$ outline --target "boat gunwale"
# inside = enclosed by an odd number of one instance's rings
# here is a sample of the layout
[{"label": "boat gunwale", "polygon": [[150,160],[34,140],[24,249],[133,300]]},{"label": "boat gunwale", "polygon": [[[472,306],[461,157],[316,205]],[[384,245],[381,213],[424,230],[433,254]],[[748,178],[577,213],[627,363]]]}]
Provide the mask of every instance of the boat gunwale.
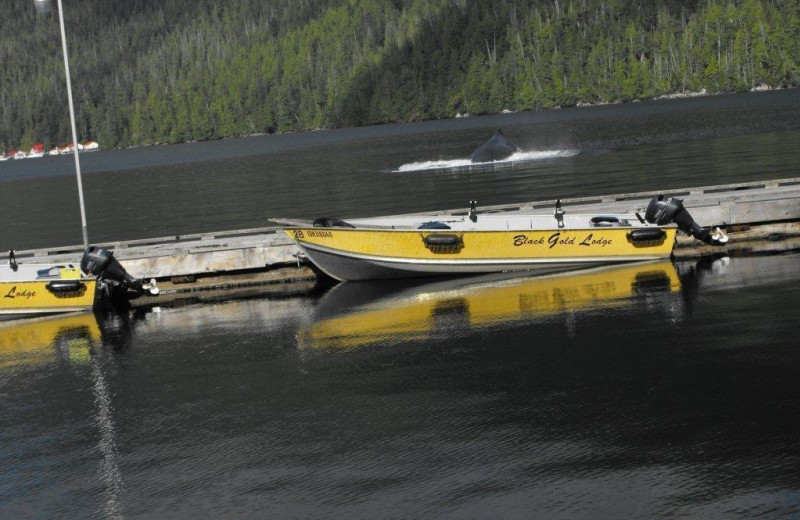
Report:
[{"label": "boat gunwale", "polygon": [[305,226],[289,226],[282,228],[286,231],[302,230],[319,231],[372,232],[376,231],[387,232],[414,232],[428,234],[477,233],[503,233],[519,231],[555,232],[562,231],[602,231],[644,229],[672,229],[678,226],[674,224],[665,225],[643,224],[638,225],[620,226],[569,227],[525,228],[518,227],[503,229],[460,229],[456,228],[444,229],[427,229],[400,227],[327,227]]}]

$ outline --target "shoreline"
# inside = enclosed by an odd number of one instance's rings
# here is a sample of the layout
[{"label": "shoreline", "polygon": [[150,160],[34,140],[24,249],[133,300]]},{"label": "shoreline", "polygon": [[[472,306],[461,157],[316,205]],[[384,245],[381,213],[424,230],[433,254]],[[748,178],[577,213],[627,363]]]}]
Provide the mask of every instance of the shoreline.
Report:
[{"label": "shoreline", "polygon": [[320,127],[307,129],[269,132],[260,132],[236,136],[220,137],[215,139],[183,141],[176,143],[164,143],[142,144],[121,147],[109,148],[109,150],[119,150],[144,147],[219,141],[272,135],[276,136],[330,131],[412,123],[419,123],[427,121],[440,121],[512,114],[542,112],[587,107],[620,105],[645,102],[695,98],[787,90],[800,88],[800,86],[792,87],[774,87],[766,84],[762,84],[745,91],[718,91],[708,92],[705,88],[698,91],[685,91],[666,94],[651,98],[594,102],[579,102],[572,105],[560,105],[552,107],[531,109],[517,110],[504,109],[498,112],[475,114],[457,112],[452,117],[401,120],[390,122],[383,122],[353,126],[331,127]]},{"label": "shoreline", "polygon": [[[213,139],[180,141],[173,143],[147,143],[105,148],[91,151],[110,151],[198,143],[205,143],[266,136],[272,135],[276,136],[324,132],[332,130],[342,130],[434,121],[443,121],[459,119],[466,119],[479,117],[541,112],[590,107],[611,106],[656,101],[675,100],[752,93],[781,91],[800,88],[800,87],[776,87],[766,84],[762,84],[745,91],[718,91],[708,92],[705,88],[698,91],[686,91],[663,94],[652,98],[591,102],[578,102],[574,104],[514,111],[509,109],[494,112],[475,114],[457,112],[452,117],[401,120],[392,122],[384,122],[354,126],[332,127],[319,127],[310,129],[252,133],[234,136],[219,137]],[[7,157],[0,162],[11,162],[32,157],[18,158]],[[48,153],[43,156],[48,158]]]}]

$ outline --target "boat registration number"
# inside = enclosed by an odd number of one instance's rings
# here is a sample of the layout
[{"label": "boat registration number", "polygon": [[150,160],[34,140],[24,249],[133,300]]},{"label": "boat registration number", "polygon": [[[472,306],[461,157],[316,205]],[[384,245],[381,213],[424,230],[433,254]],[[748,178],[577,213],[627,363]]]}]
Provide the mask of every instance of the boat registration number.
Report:
[{"label": "boat registration number", "polygon": [[307,236],[310,238],[333,238],[333,234],[331,231],[319,230],[308,230],[304,231],[299,229],[293,231],[296,239],[303,239]]}]

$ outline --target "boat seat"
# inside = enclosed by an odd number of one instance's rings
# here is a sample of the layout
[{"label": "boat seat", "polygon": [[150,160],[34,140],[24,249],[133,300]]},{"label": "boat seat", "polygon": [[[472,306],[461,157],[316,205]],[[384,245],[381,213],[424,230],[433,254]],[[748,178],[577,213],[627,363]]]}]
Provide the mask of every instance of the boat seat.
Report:
[{"label": "boat seat", "polygon": [[50,268],[37,270],[37,274],[36,279],[47,279],[52,278],[56,279],[60,278],[60,267],[52,267]]},{"label": "boat seat", "polygon": [[451,229],[451,227],[445,223],[438,221],[428,221],[430,222],[425,222],[418,227],[418,229]]},{"label": "boat seat", "polygon": [[336,227],[353,228],[356,227],[342,220],[334,218],[324,217],[320,217],[313,222],[313,227]]}]

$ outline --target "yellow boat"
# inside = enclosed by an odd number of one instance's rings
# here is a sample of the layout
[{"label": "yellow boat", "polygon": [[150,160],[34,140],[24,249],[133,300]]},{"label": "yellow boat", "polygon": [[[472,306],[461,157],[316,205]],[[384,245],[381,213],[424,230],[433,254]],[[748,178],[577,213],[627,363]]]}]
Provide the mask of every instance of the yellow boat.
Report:
[{"label": "yellow boat", "polygon": [[103,288],[99,293],[105,296],[116,294],[126,297],[129,291],[139,294],[155,295],[159,292],[154,279],[148,282],[131,277],[114,257],[112,252],[91,245],[84,253],[79,267],[69,264],[18,264],[13,251],[10,251],[8,264],[0,265],[0,321],[4,320],[62,313],[91,310],[95,303],[98,287]]},{"label": "yellow boat", "polygon": [[723,243],[728,239],[718,230],[714,234],[698,226],[687,213],[680,200],[658,196],[651,201],[644,219],[641,215],[566,215],[559,202],[553,215],[511,213],[478,215],[473,202],[468,214],[461,216],[435,217],[384,217],[343,221],[335,219],[317,219],[312,226],[290,226],[285,229],[301,250],[321,271],[340,281],[432,275],[453,275],[528,270],[543,274],[602,265],[670,258],[678,227],[710,243]]},{"label": "yellow boat", "polygon": [[611,308],[622,305],[641,294],[673,294],[680,291],[681,283],[672,261],[657,261],[595,268],[574,272],[542,276],[495,274],[433,282],[414,287],[402,286],[393,291],[392,284],[369,282],[344,283],[332,289],[320,302],[314,322],[299,338],[301,347],[354,348],[370,344],[391,342],[396,339],[404,341],[423,340],[430,337],[438,327],[448,329],[441,322],[446,319],[458,319],[472,329],[590,309]]},{"label": "yellow boat", "polygon": [[95,277],[85,276],[79,268],[72,265],[45,264],[0,265],[0,320],[79,311],[86,311],[92,309],[95,299],[97,281]]}]

